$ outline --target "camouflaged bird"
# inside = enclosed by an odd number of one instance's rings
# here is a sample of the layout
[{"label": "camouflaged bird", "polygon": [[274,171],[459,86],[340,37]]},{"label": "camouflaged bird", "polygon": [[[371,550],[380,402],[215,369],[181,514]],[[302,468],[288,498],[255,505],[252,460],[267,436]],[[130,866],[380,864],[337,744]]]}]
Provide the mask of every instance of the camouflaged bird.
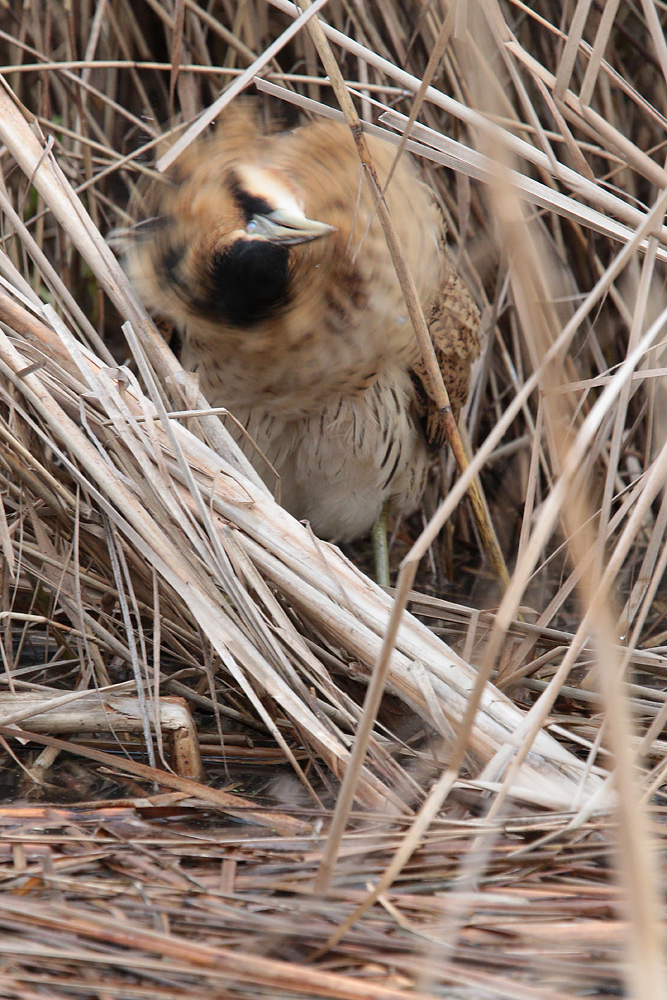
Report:
[{"label": "camouflaged bird", "polygon": [[[297,518],[308,520],[317,534],[334,541],[349,541],[369,531],[387,500],[391,511],[410,514],[422,499],[430,458],[429,439],[438,438],[437,415],[424,387],[425,377],[412,327],[381,228],[348,127],[326,120],[285,132],[263,135],[253,112],[243,105],[224,117],[214,137],[196,142],[176,160],[166,183],[155,183],[146,194],[147,218],[132,229],[125,246],[125,266],[147,309],[172,321],[181,330],[183,367],[198,374],[202,391],[212,405],[228,407],[280,475],[283,505]],[[471,364],[478,352],[479,315],[466,286],[454,272],[443,242],[443,220],[432,196],[410,158],[404,154],[388,186],[386,200],[416,283],[455,415],[467,397]],[[382,184],[396,156],[393,146],[371,138],[367,141]],[[266,476],[266,464],[243,435],[237,441],[261,475]]]}]

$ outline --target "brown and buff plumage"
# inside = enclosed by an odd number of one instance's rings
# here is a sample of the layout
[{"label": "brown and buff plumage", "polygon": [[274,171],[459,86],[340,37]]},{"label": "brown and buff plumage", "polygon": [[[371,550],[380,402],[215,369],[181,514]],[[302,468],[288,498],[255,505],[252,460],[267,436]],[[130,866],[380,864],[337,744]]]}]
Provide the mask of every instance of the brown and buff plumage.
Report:
[{"label": "brown and buff plumage", "polygon": [[[424,374],[406,308],[349,130],[328,120],[270,136],[259,133],[253,113],[243,106],[225,117],[214,137],[195,144],[175,162],[168,183],[155,185],[147,194],[147,219],[135,226],[125,244],[126,267],[148,309],[173,321],[183,333],[183,366],[198,374],[202,390],[212,405],[228,406],[281,476],[283,504],[297,517],[308,519],[317,533],[332,540],[350,540],[368,531],[388,499],[393,510],[411,513],[422,498],[429,461],[428,439],[439,439],[437,415],[423,386]],[[441,213],[411,160],[404,155],[388,187],[386,199],[417,286],[455,413],[467,398],[470,367],[478,351],[479,316],[465,283],[454,273],[444,245]],[[381,182],[386,178],[396,151],[373,138],[368,142]],[[238,442],[263,475],[267,466],[243,437]]]}]

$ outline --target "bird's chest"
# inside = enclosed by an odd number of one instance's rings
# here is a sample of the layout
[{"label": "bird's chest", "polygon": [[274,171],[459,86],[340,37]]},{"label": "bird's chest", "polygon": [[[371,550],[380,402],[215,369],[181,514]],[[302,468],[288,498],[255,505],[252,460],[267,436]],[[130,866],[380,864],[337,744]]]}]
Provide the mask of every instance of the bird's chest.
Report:
[{"label": "bird's chest", "polygon": [[294,418],[259,407],[241,408],[233,412],[240,424],[231,430],[245,454],[272,488],[276,485],[275,472],[279,476],[282,503],[297,517],[308,520],[319,535],[334,540],[350,540],[368,531],[378,516],[385,499],[393,500],[398,510],[411,512],[421,496],[428,463],[428,452],[422,435],[414,420],[410,379],[402,369],[385,369],[368,389],[321,406],[318,412]]},{"label": "bird's chest", "polygon": [[245,408],[259,408],[284,420],[297,419],[320,413],[324,406],[334,407],[341,398],[358,398],[377,380],[379,373],[389,365],[406,369],[415,350],[411,328],[404,329],[404,319],[399,316],[379,323],[375,313],[362,313],[354,317],[342,309],[328,308],[325,315],[304,322],[299,328],[282,324],[263,331],[252,331],[246,339],[222,337],[207,339],[186,334],[181,360],[186,369],[197,374],[202,391],[212,405],[229,407],[232,411]]}]

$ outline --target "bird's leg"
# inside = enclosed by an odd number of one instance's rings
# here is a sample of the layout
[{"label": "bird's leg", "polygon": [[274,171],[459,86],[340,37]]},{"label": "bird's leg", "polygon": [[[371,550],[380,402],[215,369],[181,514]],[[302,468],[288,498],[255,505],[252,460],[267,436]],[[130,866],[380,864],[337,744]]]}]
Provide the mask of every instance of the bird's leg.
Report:
[{"label": "bird's leg", "polygon": [[385,500],[380,513],[371,530],[371,535],[375,566],[376,582],[383,587],[389,587],[390,583],[389,574],[389,562],[387,530],[389,507],[389,501]]}]

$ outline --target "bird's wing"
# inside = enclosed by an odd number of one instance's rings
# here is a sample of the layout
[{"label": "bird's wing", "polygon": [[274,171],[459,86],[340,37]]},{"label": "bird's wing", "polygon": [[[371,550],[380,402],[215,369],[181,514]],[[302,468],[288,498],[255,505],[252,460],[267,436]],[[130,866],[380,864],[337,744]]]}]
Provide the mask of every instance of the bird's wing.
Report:
[{"label": "bird's wing", "polygon": [[[467,286],[460,276],[451,269],[444,277],[428,318],[430,332],[436,356],[449,397],[455,420],[468,395],[471,366],[479,353],[480,314]],[[421,358],[412,366],[411,375],[415,389],[417,409],[423,421],[427,440],[435,448],[442,447],[446,440],[446,433],[441,414],[430,393],[430,386],[424,363]]]}]

